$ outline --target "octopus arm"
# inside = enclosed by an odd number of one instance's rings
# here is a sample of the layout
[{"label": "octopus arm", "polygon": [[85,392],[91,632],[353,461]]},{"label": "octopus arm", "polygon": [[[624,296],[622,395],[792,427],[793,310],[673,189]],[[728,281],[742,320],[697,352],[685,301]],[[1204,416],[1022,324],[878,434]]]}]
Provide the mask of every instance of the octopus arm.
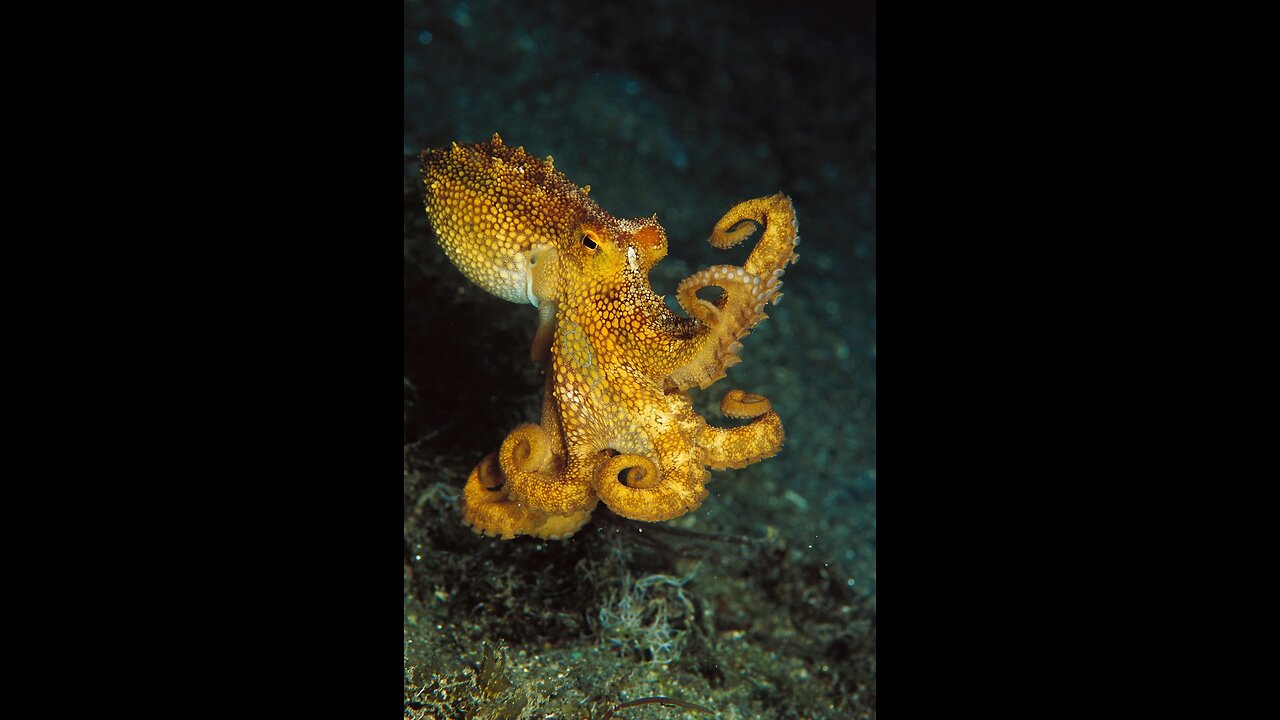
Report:
[{"label": "octopus arm", "polygon": [[[722,249],[734,246],[761,228],[760,239],[743,266],[723,265],[710,267],[687,278],[677,287],[677,300],[690,317],[705,329],[691,335],[689,359],[670,374],[670,381],[682,391],[695,385],[704,388],[724,377],[726,369],[739,362],[740,340],[767,317],[764,306],[781,300],[781,277],[786,266],[798,260],[795,248],[799,241],[794,207],[787,195],[779,194],[745,201],[732,208],[716,225],[709,240],[713,246]],[[697,291],[712,286],[722,288],[723,292],[714,302],[698,298]]]},{"label": "octopus arm", "polygon": [[490,453],[472,472],[459,499],[464,522],[477,533],[509,540],[521,534],[550,539],[562,539],[573,534],[587,522],[598,501],[593,498],[585,509],[560,515],[549,515],[512,500],[506,488],[506,480],[499,466],[498,456]]},{"label": "octopus arm", "polygon": [[758,461],[776,455],[782,448],[785,438],[782,422],[768,399],[759,395],[733,389],[721,401],[721,411],[725,416],[751,420],[740,427],[727,428],[709,427],[699,436],[698,444],[703,449],[705,462],[714,469],[741,468]]}]

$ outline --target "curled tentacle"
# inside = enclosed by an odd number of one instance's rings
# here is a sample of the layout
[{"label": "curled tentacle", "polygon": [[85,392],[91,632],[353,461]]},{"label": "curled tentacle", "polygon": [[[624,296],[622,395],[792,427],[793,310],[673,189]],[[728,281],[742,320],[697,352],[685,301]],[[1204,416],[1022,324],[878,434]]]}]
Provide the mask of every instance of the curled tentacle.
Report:
[{"label": "curled tentacle", "polygon": [[744,419],[756,418],[772,411],[771,402],[764,396],[753,393],[748,393],[740,389],[733,389],[723,397],[720,406],[721,412],[730,417]]},{"label": "curled tentacle", "polygon": [[[749,329],[766,317],[761,311],[764,303],[771,299],[765,281],[748,273],[742,266],[718,265],[706,268],[684,279],[677,288],[677,300],[690,316],[714,328],[728,324]],[[714,286],[726,290],[714,301],[704,300],[695,294],[701,289]],[[728,316],[729,311],[739,313],[739,317]],[[755,302],[746,302],[750,298]]]},{"label": "curled tentacle", "polygon": [[721,412],[727,416],[737,418],[752,418],[751,422],[743,426],[732,428],[707,427],[697,442],[704,451],[704,461],[714,469],[739,468],[777,454],[786,440],[782,423],[777,413],[773,411],[769,400],[763,396],[733,389],[721,401]]},{"label": "curled tentacle", "polygon": [[601,500],[617,514],[633,519],[647,521],[659,521],[671,519],[698,507],[707,495],[704,484],[709,475],[699,462],[689,462],[663,473],[651,459],[642,455],[620,454],[602,463],[595,477],[595,486]]},{"label": "curled tentacle", "polygon": [[546,433],[540,426],[533,424],[522,424],[512,431],[504,441],[499,452],[499,460],[504,472],[508,477],[517,472],[543,472],[550,469],[552,457],[550,441]]},{"label": "curled tentacle", "polygon": [[796,261],[798,257],[794,249],[798,242],[798,226],[794,209],[789,197],[781,192],[771,196],[744,201],[733,208],[718,222],[709,240],[713,246],[722,249],[737,245],[754,231],[754,225],[762,225],[764,232],[743,267],[749,274],[764,278],[774,276],[788,264]]},{"label": "curled tentacle", "polygon": [[[795,211],[789,198],[780,193],[773,196],[748,200],[732,208],[716,225],[708,242],[718,248],[727,248],[739,243],[754,232],[757,226],[763,227],[761,238],[743,266],[722,265],[710,267],[685,279],[677,288],[677,300],[689,315],[711,329],[700,351],[688,362],[670,374],[671,380],[682,390],[695,385],[705,388],[725,376],[725,369],[739,362],[740,340],[767,317],[764,306],[781,300],[781,277],[786,265],[799,259],[794,249],[798,242]],[[724,291],[714,302],[698,298],[697,291],[710,286],[721,287]]]},{"label": "curled tentacle", "polygon": [[589,483],[570,481],[563,458],[553,451],[552,438],[542,426],[526,423],[512,431],[504,441],[498,454],[502,474],[506,479],[505,490],[511,499],[547,515],[568,515],[582,512],[592,506],[594,499]]},{"label": "curled tentacle", "polygon": [[494,453],[487,456],[478,464],[469,477],[460,499],[460,506],[464,522],[479,534],[511,539],[517,535],[529,535],[549,539],[562,539],[571,536],[587,522],[599,501],[593,497],[584,510],[562,515],[547,514],[512,499],[507,492],[507,483],[500,467],[498,454]]},{"label": "curled tentacle", "polygon": [[496,454],[490,454],[481,461],[469,476],[460,499],[460,506],[464,522],[477,533],[509,539],[519,534],[526,534],[546,521],[545,515],[515,502],[509,498],[505,490],[505,482],[498,464]]}]

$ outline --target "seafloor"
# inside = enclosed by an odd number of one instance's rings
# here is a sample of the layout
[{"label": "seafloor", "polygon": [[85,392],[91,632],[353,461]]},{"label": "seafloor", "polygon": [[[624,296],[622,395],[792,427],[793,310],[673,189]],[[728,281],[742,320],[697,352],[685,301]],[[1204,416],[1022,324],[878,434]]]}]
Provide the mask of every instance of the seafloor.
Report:
[{"label": "seafloor", "polygon": [[[660,695],[713,710],[722,718],[874,718],[876,698],[876,476],[875,5],[863,4],[719,2],[519,3],[405,2],[404,46],[404,714],[414,718],[605,718],[618,703]],[[695,395],[697,408],[715,424],[723,392],[737,386],[767,396],[785,421],[788,443],[777,457],[737,470],[715,472],[701,508],[669,523],[649,524],[620,519],[601,505],[589,525],[568,541],[496,540],[475,535],[461,524],[454,500],[471,468],[517,425],[537,419],[542,388],[540,369],[527,359],[537,311],[492,297],[465,280],[437,248],[421,204],[415,156],[422,148],[487,140],[494,131],[537,156],[554,155],[555,165],[616,217],[659,215],[671,248],[650,276],[658,294],[672,294],[679,280],[708,265],[743,261],[748,250],[716,251],[704,242],[713,223],[737,201],[782,191],[793,197],[799,219],[801,261],[784,276],[785,299],[750,336],[730,377]],[[615,718],[709,717],[696,708],[653,703],[618,709]]]}]

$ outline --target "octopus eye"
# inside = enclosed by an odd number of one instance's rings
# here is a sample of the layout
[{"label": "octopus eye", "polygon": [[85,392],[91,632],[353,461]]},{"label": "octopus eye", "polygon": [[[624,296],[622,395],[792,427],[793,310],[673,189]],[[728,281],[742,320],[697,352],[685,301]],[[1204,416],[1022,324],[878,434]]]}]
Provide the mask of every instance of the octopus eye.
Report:
[{"label": "octopus eye", "polygon": [[581,239],[582,244],[588,248],[594,251],[598,247],[597,243],[588,236],[584,235]]}]

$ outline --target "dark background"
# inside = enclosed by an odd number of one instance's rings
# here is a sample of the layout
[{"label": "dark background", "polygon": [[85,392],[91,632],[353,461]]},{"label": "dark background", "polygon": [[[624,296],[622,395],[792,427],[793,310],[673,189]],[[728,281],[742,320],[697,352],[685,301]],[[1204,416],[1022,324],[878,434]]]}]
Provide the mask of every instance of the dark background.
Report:
[{"label": "dark background", "polygon": [[[707,577],[696,591],[744,619],[723,635],[746,631],[830,682],[830,698],[813,682],[815,699],[784,687],[803,679],[776,680],[785,699],[772,704],[824,718],[874,714],[874,632],[876,577],[876,4],[654,1],[623,3],[406,2],[404,6],[405,304],[404,348],[406,473],[406,556],[419,592],[413,614],[428,613],[432,600],[420,583],[450,557],[494,557],[494,565],[470,572],[493,573],[531,553],[573,554],[612,523],[603,505],[586,529],[569,542],[544,544],[526,537],[509,543],[432,528],[437,521],[457,525],[456,509],[435,497],[460,487],[470,469],[518,424],[536,420],[542,389],[538,368],[527,360],[537,311],[491,297],[471,284],[442,257],[421,208],[416,153],[425,148],[487,140],[494,133],[537,156],[554,155],[556,166],[616,217],[657,216],[669,234],[669,255],[650,274],[656,293],[670,295],[681,279],[710,264],[741,263],[749,246],[718,252],[705,243],[713,222],[740,200],[785,191],[795,202],[800,230],[799,262],[783,276],[785,298],[743,344],[742,360],[723,382],[694,393],[696,407],[715,424],[719,398],[733,386],[768,396],[786,424],[787,445],[777,457],[736,471],[715,472],[702,508],[668,524],[683,531],[774,539],[785,547],[772,559],[796,569],[787,591],[741,591],[742,606],[714,598],[738,592]],[[763,617],[781,612],[768,597],[793,593],[832,597],[830,609],[857,607],[856,617],[826,618],[819,634],[815,605],[783,629]],[[483,627],[471,639],[532,648],[542,636],[516,623]],[[740,581],[757,588],[786,586],[781,578],[750,577],[747,569]],[[842,663],[857,664],[858,672],[831,670]],[[719,697],[721,711],[740,700]],[[697,675],[716,688],[716,674]]]}]

